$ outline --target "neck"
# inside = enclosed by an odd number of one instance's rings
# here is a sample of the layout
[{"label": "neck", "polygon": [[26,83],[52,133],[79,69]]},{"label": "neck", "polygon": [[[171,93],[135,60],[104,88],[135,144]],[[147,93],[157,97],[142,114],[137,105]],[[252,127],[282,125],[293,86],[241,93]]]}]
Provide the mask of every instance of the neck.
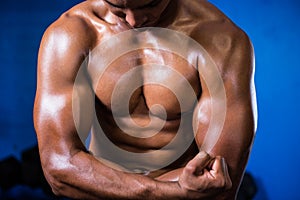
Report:
[{"label": "neck", "polygon": [[165,27],[172,23],[173,22],[175,17],[176,17],[178,1],[176,0],[170,0],[169,4],[167,5],[165,9],[162,13],[159,20],[158,21],[157,25],[161,27]]}]

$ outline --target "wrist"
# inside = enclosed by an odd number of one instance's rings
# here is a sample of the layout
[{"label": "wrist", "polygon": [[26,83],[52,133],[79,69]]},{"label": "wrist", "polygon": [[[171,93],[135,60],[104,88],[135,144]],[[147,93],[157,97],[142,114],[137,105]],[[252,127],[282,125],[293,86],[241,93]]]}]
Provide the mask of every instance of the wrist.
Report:
[{"label": "wrist", "polygon": [[155,182],[155,188],[152,192],[153,196],[153,199],[157,199],[166,200],[164,199],[173,200],[182,200],[185,195],[184,196],[184,192],[177,181],[172,182],[156,181]]}]

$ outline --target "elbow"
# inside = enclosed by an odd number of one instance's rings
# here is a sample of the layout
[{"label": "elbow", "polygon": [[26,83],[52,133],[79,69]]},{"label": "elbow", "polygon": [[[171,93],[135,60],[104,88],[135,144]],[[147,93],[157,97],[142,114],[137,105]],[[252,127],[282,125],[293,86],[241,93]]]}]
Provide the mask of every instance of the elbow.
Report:
[{"label": "elbow", "polygon": [[57,196],[65,196],[64,191],[66,191],[66,186],[63,182],[63,178],[61,177],[61,173],[59,171],[52,169],[50,169],[46,167],[47,168],[43,168],[43,169],[45,176],[46,179],[48,183],[51,188],[53,193]]},{"label": "elbow", "polygon": [[[45,177],[48,183],[51,188],[53,193],[57,196],[67,196],[66,192],[68,191],[68,187],[70,187],[65,183],[67,183],[69,171],[70,171],[67,166],[69,165],[65,162],[52,162],[51,159],[46,162],[42,162],[42,166]],[[64,165],[64,168],[61,167]]]}]

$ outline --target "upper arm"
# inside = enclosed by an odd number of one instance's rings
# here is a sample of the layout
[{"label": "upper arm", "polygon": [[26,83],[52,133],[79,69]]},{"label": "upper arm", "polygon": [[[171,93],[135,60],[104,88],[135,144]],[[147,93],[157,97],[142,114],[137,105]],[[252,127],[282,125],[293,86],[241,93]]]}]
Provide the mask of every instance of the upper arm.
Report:
[{"label": "upper arm", "polygon": [[[74,94],[75,82],[78,72],[84,68],[83,64],[88,50],[89,44],[88,40],[81,39],[84,33],[84,29],[80,30],[83,25],[83,23],[76,19],[71,22],[68,19],[63,22],[59,21],[54,23],[45,32],[41,42],[38,58],[38,74],[36,95],[34,107],[34,123],[37,134],[42,164],[45,166],[49,162],[51,162],[51,156],[57,154],[69,156],[75,153],[79,150],[84,150],[83,144],[79,138],[74,116],[74,104],[77,100]],[[90,124],[91,118],[85,118],[86,123],[84,127],[78,127],[83,132],[88,132]],[[85,89],[80,95],[86,96],[91,94],[88,84],[84,84]],[[86,110],[92,109],[87,102]],[[83,82],[88,83],[87,77]],[[79,118],[84,114],[80,113]],[[76,31],[73,30],[76,26]]]},{"label": "upper arm", "polygon": [[[223,31],[223,33],[215,35],[215,38],[210,38],[213,44],[208,47],[207,50],[218,68],[222,80],[221,84],[216,87],[220,92],[223,88],[225,91],[225,101],[218,98],[223,96],[212,95],[209,88],[204,79],[200,73],[200,77],[202,88],[202,95],[195,110],[194,119],[194,124],[196,124],[196,141],[199,147],[213,155],[220,155],[224,157],[229,167],[230,176],[233,183],[232,191],[235,193],[238,187],[246,165],[251,148],[256,128],[256,120],[257,116],[255,91],[254,82],[254,58],[252,45],[247,35],[238,29],[226,35]],[[225,107],[224,124],[218,124],[222,126],[219,134],[205,135],[210,125],[213,113],[213,109],[219,109],[212,107],[212,102],[223,102]],[[204,143],[208,140],[212,144]],[[219,114],[215,112],[216,116]]]}]

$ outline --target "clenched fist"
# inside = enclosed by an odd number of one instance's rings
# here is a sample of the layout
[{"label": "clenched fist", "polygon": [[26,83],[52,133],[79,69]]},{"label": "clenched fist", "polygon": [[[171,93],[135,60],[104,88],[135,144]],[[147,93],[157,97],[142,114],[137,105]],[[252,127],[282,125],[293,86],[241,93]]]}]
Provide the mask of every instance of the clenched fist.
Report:
[{"label": "clenched fist", "polygon": [[198,155],[197,155],[186,165],[181,174],[178,182],[181,188],[186,191],[187,194],[189,194],[189,198],[194,199],[200,198],[205,194],[209,193],[214,194],[232,188],[232,183],[228,171],[227,165],[224,158],[218,156],[214,158],[202,150]]}]

